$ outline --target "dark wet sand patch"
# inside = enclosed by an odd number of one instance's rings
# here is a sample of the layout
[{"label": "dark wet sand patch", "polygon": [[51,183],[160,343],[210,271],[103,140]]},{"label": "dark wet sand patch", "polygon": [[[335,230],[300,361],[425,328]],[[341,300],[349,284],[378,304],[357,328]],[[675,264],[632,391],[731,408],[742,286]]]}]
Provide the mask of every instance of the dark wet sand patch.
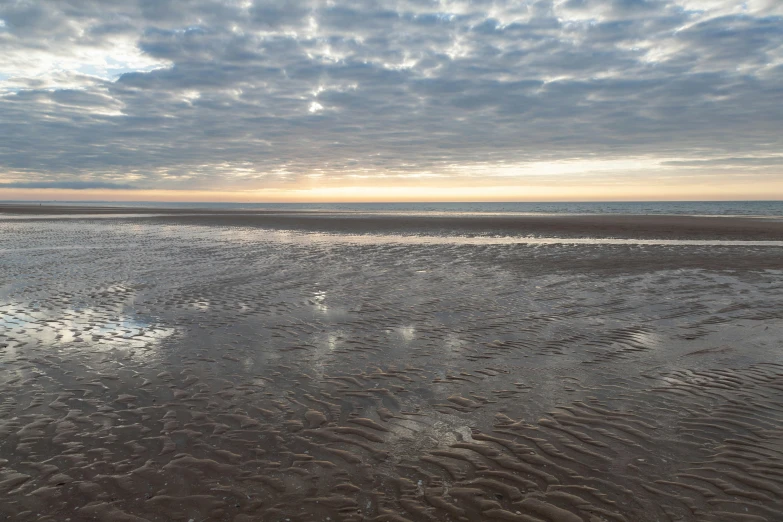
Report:
[{"label": "dark wet sand patch", "polygon": [[66,206],[48,205],[0,204],[0,214],[20,216],[105,215],[114,214],[148,216],[148,220],[169,223],[214,226],[251,227],[318,232],[363,234],[368,233],[444,234],[481,235],[489,233],[507,235],[583,238],[603,238],[664,239],[783,240],[783,219],[728,216],[640,215],[605,214],[597,215],[514,215],[450,214],[370,213],[327,211],[230,210],[169,208]]}]

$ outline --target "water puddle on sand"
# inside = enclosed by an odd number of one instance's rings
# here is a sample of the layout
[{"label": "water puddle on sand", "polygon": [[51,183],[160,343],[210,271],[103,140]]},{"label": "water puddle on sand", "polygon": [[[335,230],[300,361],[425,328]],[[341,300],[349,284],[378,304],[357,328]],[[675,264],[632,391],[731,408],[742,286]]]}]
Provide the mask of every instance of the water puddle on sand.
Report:
[{"label": "water puddle on sand", "polygon": [[658,246],[696,246],[707,247],[711,246],[758,247],[783,247],[783,241],[707,240],[682,240],[615,238],[572,238],[525,236],[485,236],[423,235],[369,234],[337,234],[304,232],[297,230],[286,230],[234,228],[222,231],[218,237],[240,241],[270,241],[286,243],[303,243],[374,245],[396,244],[405,245],[474,245],[478,246],[491,245],[597,245]]},{"label": "water puddle on sand", "polygon": [[15,346],[30,343],[47,343],[59,349],[80,350],[93,350],[97,347],[107,349],[146,349],[142,353],[148,354],[158,344],[175,333],[175,329],[158,325],[141,317],[122,313],[113,316],[91,308],[69,308],[57,311],[40,309],[36,304],[29,307],[16,303],[8,303],[0,306],[0,339],[5,345],[5,356],[14,356],[8,351]]}]

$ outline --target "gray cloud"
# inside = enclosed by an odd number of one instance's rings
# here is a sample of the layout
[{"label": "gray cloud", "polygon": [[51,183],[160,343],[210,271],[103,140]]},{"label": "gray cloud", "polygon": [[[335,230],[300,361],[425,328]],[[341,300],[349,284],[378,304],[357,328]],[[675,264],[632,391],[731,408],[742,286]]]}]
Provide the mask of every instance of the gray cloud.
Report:
[{"label": "gray cloud", "polygon": [[42,181],[40,182],[8,182],[0,183],[0,188],[42,189],[64,189],[77,190],[100,189],[121,190],[138,188],[130,184],[126,184],[103,182],[77,181]]},{"label": "gray cloud", "polygon": [[666,166],[701,167],[710,167],[714,166],[721,167],[744,167],[748,168],[759,167],[778,167],[783,166],[783,156],[774,156],[770,157],[739,157],[717,158],[706,160],[691,160],[669,161],[661,163]]},{"label": "gray cloud", "polygon": [[470,177],[470,170],[448,170],[454,165],[521,164],[582,158],[663,157],[665,166],[710,166],[711,158],[772,156],[783,147],[783,10],[777,2],[709,2],[698,0],[453,1],[447,4],[414,0],[324,2],[304,1],[131,0],[117,3],[94,0],[44,0],[0,3],[0,53],[7,57],[0,66],[0,177],[31,188],[36,183],[86,188],[85,176],[103,179],[116,188],[255,188],[297,182],[316,171],[329,181],[360,171],[376,177],[421,172]]}]

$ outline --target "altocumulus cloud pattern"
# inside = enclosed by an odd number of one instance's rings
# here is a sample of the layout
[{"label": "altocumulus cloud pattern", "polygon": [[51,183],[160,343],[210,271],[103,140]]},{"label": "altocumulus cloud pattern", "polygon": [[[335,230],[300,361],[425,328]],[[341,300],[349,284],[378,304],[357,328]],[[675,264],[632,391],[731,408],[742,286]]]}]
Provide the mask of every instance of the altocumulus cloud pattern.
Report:
[{"label": "altocumulus cloud pattern", "polygon": [[656,156],[690,168],[779,168],[783,131],[783,6],[778,0],[723,1],[719,0],[415,1],[317,1],[3,0],[0,11],[0,180],[18,187],[244,188],[316,178],[329,182],[349,176],[388,178],[418,176],[465,178],[486,175],[494,167],[595,156],[617,158]]}]

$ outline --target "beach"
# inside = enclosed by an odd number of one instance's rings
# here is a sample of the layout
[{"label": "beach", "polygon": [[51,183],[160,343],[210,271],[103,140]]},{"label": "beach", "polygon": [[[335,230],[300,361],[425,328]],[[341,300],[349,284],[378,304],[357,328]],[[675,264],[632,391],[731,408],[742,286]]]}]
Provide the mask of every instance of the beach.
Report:
[{"label": "beach", "polygon": [[512,521],[527,522],[778,521],[783,514],[783,220],[718,216],[441,214],[88,207],[2,204],[0,214],[0,520],[203,521]]}]

